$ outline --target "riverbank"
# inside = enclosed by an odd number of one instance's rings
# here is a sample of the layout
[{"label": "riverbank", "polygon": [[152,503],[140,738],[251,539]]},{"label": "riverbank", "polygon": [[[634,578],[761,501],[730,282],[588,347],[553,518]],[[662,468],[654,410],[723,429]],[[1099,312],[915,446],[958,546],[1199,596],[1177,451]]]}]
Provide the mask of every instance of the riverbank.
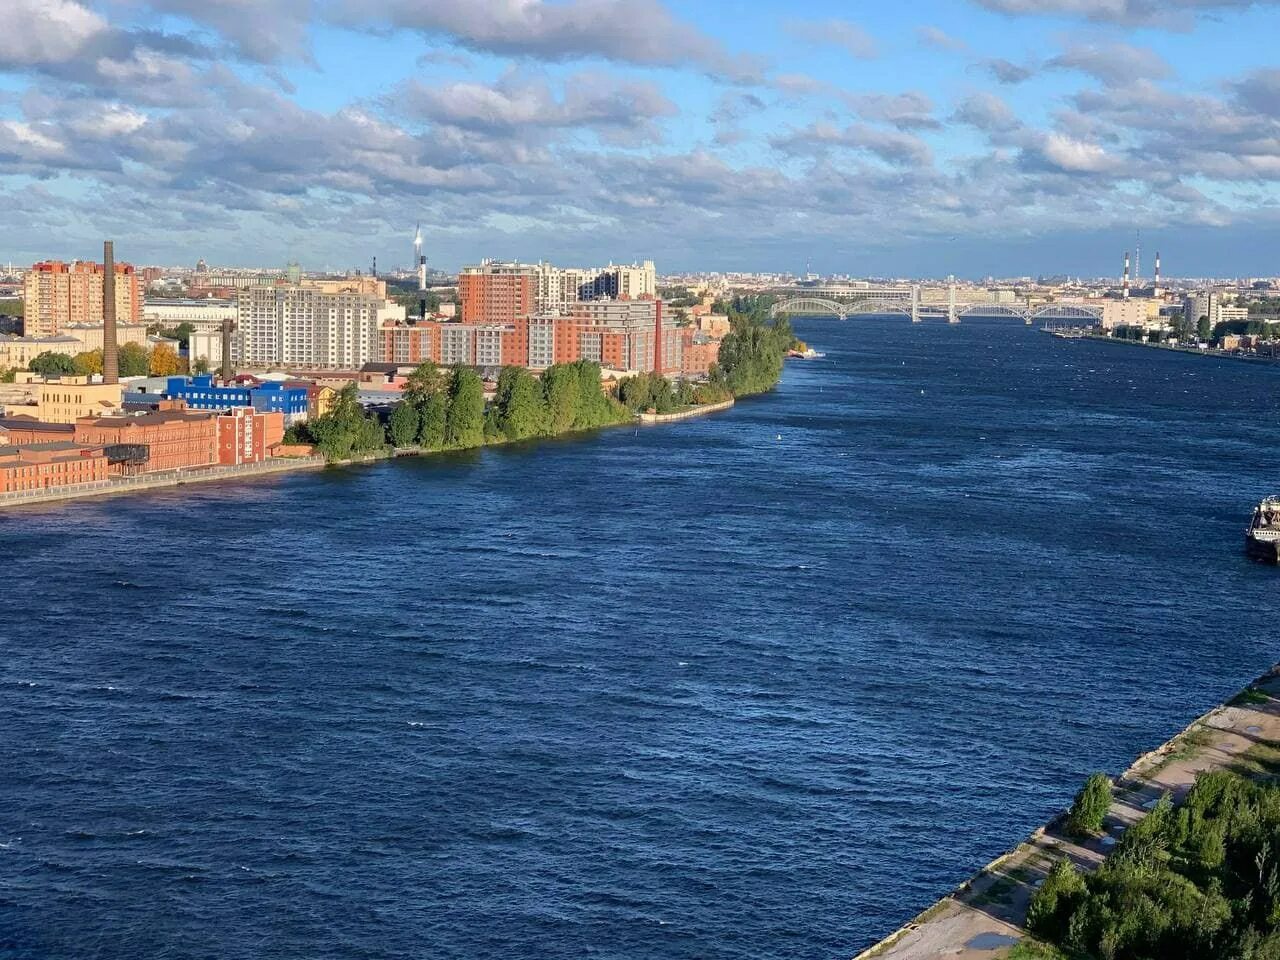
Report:
[{"label": "riverbank", "polygon": [[1067,339],[1086,340],[1150,349],[1182,354],[1255,363],[1272,364],[1280,362],[1280,357],[1269,357],[1211,348],[1178,346],[1112,337],[1094,333],[1084,333],[1076,336],[1063,337]]},{"label": "riverbank", "polygon": [[1097,869],[1124,830],[1141,820],[1166,791],[1177,804],[1194,783],[1196,776],[1206,770],[1247,769],[1275,751],[1273,744],[1280,743],[1280,664],[1225,703],[1204,714],[1160,747],[1141,756],[1116,781],[1115,795],[1101,836],[1083,843],[1064,834],[1065,813],[1034,832],[1030,838],[1000,856],[931,907],[875,945],[857,955],[854,960],[934,960],[943,956],[960,960],[988,960],[1005,957],[1016,944],[1028,937],[1023,928],[1030,899],[1054,862],[1066,856],[1083,869]]},{"label": "riverbank", "polygon": [[[33,491],[0,494],[0,509],[37,504],[112,496],[198,483],[249,478],[328,466],[347,466],[384,459],[414,456],[429,456],[450,451],[425,449],[418,447],[405,447],[331,463],[321,456],[294,458],[273,458],[261,463],[185,469],[135,477],[120,477],[92,483]],[[731,408],[735,401],[731,399],[720,403],[701,405],[670,414],[639,414],[634,418],[591,429],[627,426],[639,422],[647,424],[662,424],[710,414]],[[488,442],[482,446],[496,446],[509,441]]]},{"label": "riverbank", "polygon": [[93,483],[31,491],[0,494],[0,509],[37,504],[111,496],[192,484],[229,480],[238,480],[322,467],[326,465],[325,458],[315,456],[302,458],[274,458],[263,462],[230,466],[214,466],[184,469],[134,477],[119,477]]}]

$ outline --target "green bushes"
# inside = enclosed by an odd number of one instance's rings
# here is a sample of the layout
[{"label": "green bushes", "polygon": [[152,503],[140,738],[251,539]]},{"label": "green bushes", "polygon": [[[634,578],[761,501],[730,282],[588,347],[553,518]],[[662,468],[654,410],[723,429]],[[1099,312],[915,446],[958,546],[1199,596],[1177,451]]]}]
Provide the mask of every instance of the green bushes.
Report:
[{"label": "green bushes", "polygon": [[1075,798],[1068,815],[1067,824],[1067,831],[1074,836],[1083,837],[1098,833],[1102,830],[1104,820],[1112,799],[1112,784],[1105,774],[1095,772],[1087,780]]},{"label": "green bushes", "polygon": [[[1231,772],[1203,773],[1177,809],[1166,795],[1146,817],[1126,831],[1113,853],[1096,872],[1081,876],[1066,861],[1056,864],[1032,900],[1027,913],[1027,929],[1076,956],[1128,960],[1280,960],[1280,785],[1250,782]],[[1079,799],[1097,804],[1100,790],[1082,790]]]},{"label": "green bushes", "polygon": [[331,409],[323,416],[309,421],[299,429],[292,431],[295,439],[305,439],[315,444],[318,450],[330,461],[346,460],[359,455],[381,451],[385,444],[384,430],[377,417],[365,413],[359,402],[355,384],[347,384],[337,395]]}]

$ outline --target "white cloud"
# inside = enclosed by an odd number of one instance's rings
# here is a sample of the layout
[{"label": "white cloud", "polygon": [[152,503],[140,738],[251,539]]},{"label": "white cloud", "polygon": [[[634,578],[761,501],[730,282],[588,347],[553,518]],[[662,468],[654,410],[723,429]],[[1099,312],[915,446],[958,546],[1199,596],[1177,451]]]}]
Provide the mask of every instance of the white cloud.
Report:
[{"label": "white cloud", "polygon": [[4,28],[0,30],[0,68],[30,67],[64,63],[75,58],[89,40],[107,31],[107,23],[102,17],[85,6],[72,0],[5,0],[3,7]]}]

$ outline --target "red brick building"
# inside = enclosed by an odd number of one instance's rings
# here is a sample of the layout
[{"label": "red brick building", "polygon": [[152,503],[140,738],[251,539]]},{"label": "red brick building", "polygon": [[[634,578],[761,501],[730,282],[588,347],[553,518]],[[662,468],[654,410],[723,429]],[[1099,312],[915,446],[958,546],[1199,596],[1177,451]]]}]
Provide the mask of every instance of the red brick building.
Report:
[{"label": "red brick building", "polygon": [[[218,428],[214,414],[169,408],[137,415],[79,418],[75,424],[75,442],[83,444],[110,446],[115,445],[145,445],[148,453],[141,472],[154,472],[214,464],[218,462]],[[112,465],[112,473],[124,473],[124,465]]]},{"label": "red brick building", "polygon": [[108,463],[101,446],[88,446],[68,441],[24,445],[10,444],[0,446],[0,493],[43,490],[108,479]]},{"label": "red brick building", "polygon": [[248,407],[231,410],[217,417],[217,434],[218,464],[223,465],[262,462],[271,455],[271,449],[282,442],[284,431],[284,415],[279,412],[260,412]]},{"label": "red brick building", "polygon": [[0,444],[25,445],[74,440],[74,424],[51,423],[24,416],[8,418],[0,418]]},{"label": "red brick building", "polygon": [[384,356],[389,363],[413,365],[429,360],[441,365],[463,364],[480,367],[523,366],[536,370],[581,359],[595,360],[607,368],[628,371],[660,371],[668,376],[683,373],[684,334],[667,315],[660,299],[582,301],[573,305],[570,316],[519,317],[503,323],[456,323],[430,320],[412,324],[389,323],[383,327]]},{"label": "red brick building", "polygon": [[682,363],[681,367],[683,376],[690,378],[698,378],[707,376],[711,366],[717,362],[721,340],[704,337],[692,328],[683,328]]},{"label": "red brick building", "polygon": [[484,263],[479,266],[464,268],[459,276],[458,294],[462,304],[462,322],[468,324],[508,323],[534,313],[537,290],[536,268],[518,264]]}]

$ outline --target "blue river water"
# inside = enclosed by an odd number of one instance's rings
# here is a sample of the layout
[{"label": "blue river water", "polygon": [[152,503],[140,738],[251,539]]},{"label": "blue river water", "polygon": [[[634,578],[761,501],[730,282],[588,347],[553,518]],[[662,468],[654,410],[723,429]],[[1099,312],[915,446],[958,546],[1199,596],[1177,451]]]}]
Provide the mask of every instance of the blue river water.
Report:
[{"label": "blue river water", "polygon": [[862,318],[796,324],[828,358],[790,366],[779,389],[712,418],[455,456],[216,485],[0,513],[0,556],[4,557],[0,722],[0,957],[8,958],[848,957],[897,926],[1066,804],[1088,771],[1120,769],[1277,660],[1273,623],[1279,573],[1242,558],[1242,528],[1256,499],[1280,487],[1280,368],[1054,338],[1011,323],[921,324]]}]

